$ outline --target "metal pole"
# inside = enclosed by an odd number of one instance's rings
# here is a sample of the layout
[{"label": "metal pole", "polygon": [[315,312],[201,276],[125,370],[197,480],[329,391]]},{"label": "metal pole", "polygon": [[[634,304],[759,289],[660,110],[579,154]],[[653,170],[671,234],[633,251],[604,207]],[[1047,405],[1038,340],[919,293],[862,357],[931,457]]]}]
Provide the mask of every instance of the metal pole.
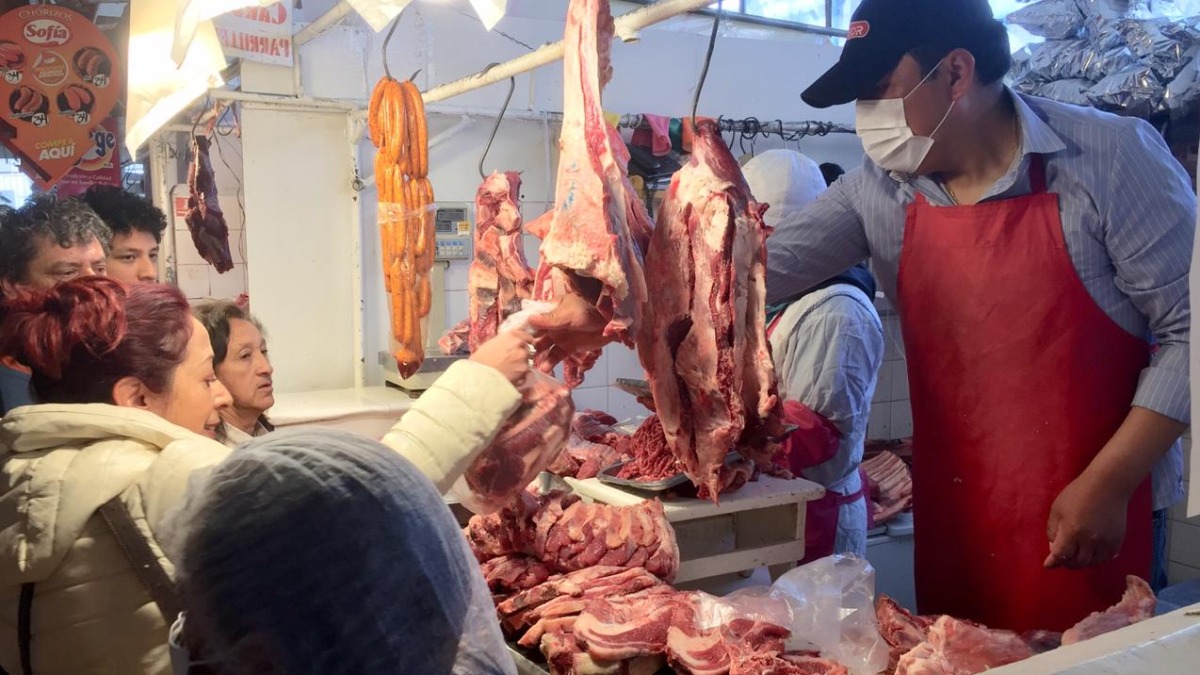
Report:
[{"label": "metal pole", "polygon": [[[561,60],[564,53],[564,44],[560,41],[545,45],[535,51],[486,70],[434,88],[425,92],[422,97],[427,104],[447,99],[509,78]],[[636,41],[641,29],[673,17],[708,5],[712,0],[661,0],[656,3],[644,6],[615,19],[615,34],[625,41]]]},{"label": "metal pole", "polygon": [[355,10],[348,0],[340,0],[338,4],[309,24],[295,33],[293,37],[294,49],[299,47],[314,39],[327,30],[335,25]]},{"label": "metal pole", "polygon": [[360,107],[350,103],[335,100],[295,97],[266,94],[257,94],[221,89],[210,89],[209,96],[215,100],[221,100],[256,103],[271,107],[279,107],[294,110],[304,110],[318,112],[334,112],[345,113],[357,111]]}]

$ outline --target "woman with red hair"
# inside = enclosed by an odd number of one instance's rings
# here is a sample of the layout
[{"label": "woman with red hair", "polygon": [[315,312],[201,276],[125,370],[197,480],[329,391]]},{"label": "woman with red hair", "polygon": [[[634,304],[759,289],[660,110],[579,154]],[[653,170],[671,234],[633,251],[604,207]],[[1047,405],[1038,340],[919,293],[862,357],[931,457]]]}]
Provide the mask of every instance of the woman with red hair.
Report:
[{"label": "woman with red hair", "polygon": [[91,276],[63,283],[49,290],[22,291],[7,300],[0,330],[0,353],[12,354],[32,369],[32,385],[39,404],[15,409],[0,422],[0,454],[5,492],[0,498],[0,664],[9,673],[169,673],[167,637],[169,607],[170,567],[159,548],[156,536],[165,513],[179,502],[192,470],[217,464],[229,451],[212,437],[221,420],[217,410],[231,399],[214,374],[208,334],[191,315],[188,303],[177,289],[164,285],[123,286],[115,281]]},{"label": "woman with red hair", "polygon": [[[0,666],[9,673],[52,675],[169,674],[168,629],[180,612],[173,582],[174,567],[158,543],[169,534],[163,518],[181,503],[191,474],[218,464],[230,451],[213,439],[221,421],[218,411],[233,400],[215,376],[210,338],[177,288],[145,283],[127,287],[107,278],[87,277],[62,283],[47,291],[20,291],[6,303],[0,326],[0,353],[12,354],[32,369],[32,386],[39,405],[19,407],[0,420],[0,642]],[[469,359],[454,364],[405,414],[383,441],[444,492],[464,471],[523,400],[517,386],[529,372],[530,335],[508,331],[480,346]]]}]

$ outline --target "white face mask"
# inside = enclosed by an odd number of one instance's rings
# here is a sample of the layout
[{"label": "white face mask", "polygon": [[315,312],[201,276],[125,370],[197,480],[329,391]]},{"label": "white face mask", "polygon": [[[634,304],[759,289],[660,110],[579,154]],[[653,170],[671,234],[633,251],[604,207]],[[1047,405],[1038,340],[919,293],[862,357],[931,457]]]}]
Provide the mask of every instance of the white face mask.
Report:
[{"label": "white face mask", "polygon": [[942,119],[929,137],[915,135],[907,123],[904,102],[938,70],[936,66],[906,97],[867,101],[856,101],[856,132],[863,144],[865,153],[877,165],[887,171],[911,175],[915,174],[934,145],[934,137],[953,109],[955,102],[950,105]]},{"label": "white face mask", "polygon": [[193,666],[215,665],[220,659],[192,660],[188,648],[182,644],[182,638],[185,620],[185,613],[181,612],[169,630],[168,643],[169,654],[172,675],[187,675]]}]

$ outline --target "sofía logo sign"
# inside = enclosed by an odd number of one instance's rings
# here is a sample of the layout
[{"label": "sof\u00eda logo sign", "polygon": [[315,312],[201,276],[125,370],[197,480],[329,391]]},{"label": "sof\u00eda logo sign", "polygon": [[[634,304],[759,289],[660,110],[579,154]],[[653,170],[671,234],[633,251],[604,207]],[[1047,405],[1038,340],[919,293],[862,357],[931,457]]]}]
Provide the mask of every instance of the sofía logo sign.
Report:
[{"label": "sof\u00eda logo sign", "polygon": [[29,22],[24,29],[24,36],[30,43],[41,45],[61,45],[67,43],[71,37],[71,32],[66,26],[56,20],[46,19],[40,19]]}]

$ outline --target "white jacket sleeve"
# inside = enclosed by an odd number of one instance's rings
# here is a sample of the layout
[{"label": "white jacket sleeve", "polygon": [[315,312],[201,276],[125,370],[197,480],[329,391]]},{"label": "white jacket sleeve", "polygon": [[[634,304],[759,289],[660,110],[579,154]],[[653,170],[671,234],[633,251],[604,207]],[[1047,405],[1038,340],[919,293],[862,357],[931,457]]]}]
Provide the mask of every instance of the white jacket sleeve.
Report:
[{"label": "white jacket sleeve", "polygon": [[500,372],[487,366],[466,359],[455,363],[420,397],[381,441],[411,462],[434,483],[440,492],[445,493],[465,471],[478,453],[490,442],[502,424],[517,408],[521,400],[521,394]]}]

